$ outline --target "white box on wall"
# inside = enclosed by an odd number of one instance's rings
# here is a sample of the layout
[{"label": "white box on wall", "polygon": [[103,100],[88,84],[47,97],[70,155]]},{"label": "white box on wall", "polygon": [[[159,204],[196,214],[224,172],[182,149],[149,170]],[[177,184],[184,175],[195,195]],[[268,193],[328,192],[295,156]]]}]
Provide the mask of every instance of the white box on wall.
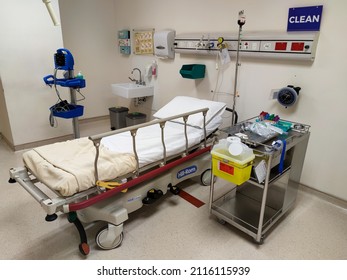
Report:
[{"label": "white box on wall", "polygon": [[175,56],[174,44],[175,38],[175,31],[173,30],[165,30],[163,31],[155,32],[154,35],[154,53],[157,57],[162,58],[169,58],[173,59]]}]

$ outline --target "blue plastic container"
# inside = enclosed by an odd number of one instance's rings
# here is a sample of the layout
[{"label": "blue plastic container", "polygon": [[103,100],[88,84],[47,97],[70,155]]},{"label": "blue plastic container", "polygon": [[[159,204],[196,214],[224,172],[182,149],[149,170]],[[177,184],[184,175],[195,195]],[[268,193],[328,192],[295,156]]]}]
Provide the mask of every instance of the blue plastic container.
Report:
[{"label": "blue plastic container", "polygon": [[83,115],[84,110],[84,106],[80,105],[75,105],[69,104],[69,110],[63,111],[54,109],[55,106],[52,106],[50,109],[55,117],[65,118],[66,119],[79,117]]}]

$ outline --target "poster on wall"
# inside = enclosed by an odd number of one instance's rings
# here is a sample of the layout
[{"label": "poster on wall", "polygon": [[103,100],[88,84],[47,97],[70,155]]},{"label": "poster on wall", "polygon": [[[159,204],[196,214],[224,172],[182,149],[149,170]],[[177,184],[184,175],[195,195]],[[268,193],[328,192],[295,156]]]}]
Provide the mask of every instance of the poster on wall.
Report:
[{"label": "poster on wall", "polygon": [[134,53],[139,55],[146,54],[153,54],[154,52],[153,45],[153,41],[154,29],[149,29],[151,30],[133,30],[134,34]]},{"label": "poster on wall", "polygon": [[321,18],[322,16],[323,4],[318,6],[299,7],[291,8],[289,9],[287,27],[287,31],[319,31],[320,29]]}]

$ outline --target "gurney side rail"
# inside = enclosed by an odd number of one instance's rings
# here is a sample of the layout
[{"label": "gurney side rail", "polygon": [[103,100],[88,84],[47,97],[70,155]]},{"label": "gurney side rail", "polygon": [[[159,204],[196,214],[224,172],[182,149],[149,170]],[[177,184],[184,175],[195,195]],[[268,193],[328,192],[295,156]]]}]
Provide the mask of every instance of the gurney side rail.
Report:
[{"label": "gurney side rail", "polygon": [[165,165],[167,160],[166,153],[166,149],[164,137],[164,129],[166,121],[171,121],[179,118],[183,118],[184,124],[185,146],[185,155],[188,155],[189,145],[187,133],[187,122],[190,115],[193,115],[198,113],[202,113],[203,117],[204,144],[205,148],[207,145],[206,140],[207,136],[206,129],[206,117],[208,108],[204,108],[180,114],[166,118],[158,119],[148,122],[112,131],[92,136],[88,137],[93,143],[96,149],[96,154],[94,162],[95,182],[96,185],[99,180],[97,164],[99,156],[99,150],[101,139],[105,137],[126,132],[130,132],[133,140],[133,150],[135,157],[137,165],[136,170],[136,176],[139,176],[140,170],[139,164],[139,160],[136,148],[136,134],[138,129],[152,125],[156,124],[160,125],[161,131],[161,136],[163,148],[163,165]]},{"label": "gurney side rail", "polygon": [[[164,122],[171,121],[175,119],[183,117],[187,117],[191,115],[199,113],[203,113],[205,119],[208,110],[210,110],[208,108],[204,108],[202,109],[196,110],[186,113],[176,115],[171,117],[153,120],[148,122],[128,127],[115,130],[99,134],[93,136],[89,136],[89,139],[93,141],[101,140],[104,136],[105,137],[125,132],[138,129],[144,127],[154,124],[159,124]],[[204,123],[205,125],[205,120]]]}]

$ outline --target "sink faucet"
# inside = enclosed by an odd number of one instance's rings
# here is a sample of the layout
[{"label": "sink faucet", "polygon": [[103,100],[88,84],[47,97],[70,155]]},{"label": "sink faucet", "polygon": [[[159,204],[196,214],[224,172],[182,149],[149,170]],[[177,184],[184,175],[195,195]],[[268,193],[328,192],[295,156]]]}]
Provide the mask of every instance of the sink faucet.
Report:
[{"label": "sink faucet", "polygon": [[127,77],[133,82],[137,82],[137,80],[130,77]]},{"label": "sink faucet", "polygon": [[137,70],[139,71],[139,81],[134,80],[139,84],[142,85],[146,84],[142,81],[142,77],[141,70],[138,68],[134,68],[131,73],[132,75],[134,71]]}]

